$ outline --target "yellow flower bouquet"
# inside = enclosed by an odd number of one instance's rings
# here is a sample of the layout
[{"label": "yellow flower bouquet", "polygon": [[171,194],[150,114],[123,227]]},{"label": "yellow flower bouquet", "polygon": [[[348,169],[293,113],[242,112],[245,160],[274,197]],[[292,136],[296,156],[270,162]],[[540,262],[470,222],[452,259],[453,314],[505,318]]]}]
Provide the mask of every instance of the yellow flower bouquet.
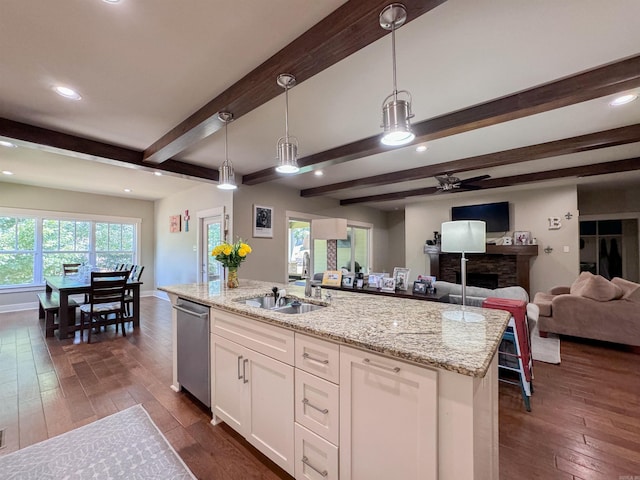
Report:
[{"label": "yellow flower bouquet", "polygon": [[236,268],[245,260],[247,255],[252,252],[251,247],[240,239],[236,243],[231,244],[224,242],[217,246],[213,249],[211,255],[224,266],[228,268]]}]

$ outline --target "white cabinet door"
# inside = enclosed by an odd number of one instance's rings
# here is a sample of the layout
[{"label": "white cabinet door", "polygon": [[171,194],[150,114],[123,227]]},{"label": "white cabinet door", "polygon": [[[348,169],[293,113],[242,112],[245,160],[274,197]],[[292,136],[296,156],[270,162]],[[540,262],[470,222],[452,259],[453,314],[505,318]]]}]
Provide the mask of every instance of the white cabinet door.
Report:
[{"label": "white cabinet door", "polygon": [[437,373],[433,370],[412,365],[347,347],[340,346],[340,476],[341,480],[364,480],[396,478],[406,480],[436,480],[438,471],[437,458]]},{"label": "white cabinet door", "polygon": [[244,376],[248,386],[248,407],[250,412],[248,430],[244,437],[269,458],[290,474],[294,476],[294,371],[293,367],[256,352],[249,351],[249,357]]},{"label": "white cabinet door", "polygon": [[245,435],[246,400],[243,399],[246,389],[243,380],[243,366],[246,370],[244,362],[247,358],[245,348],[220,336],[211,334],[212,388],[212,413],[240,433]]},{"label": "white cabinet door", "polygon": [[212,413],[243,436],[260,451],[290,474],[294,475],[294,371],[293,367],[256,352],[218,335],[212,334]]}]

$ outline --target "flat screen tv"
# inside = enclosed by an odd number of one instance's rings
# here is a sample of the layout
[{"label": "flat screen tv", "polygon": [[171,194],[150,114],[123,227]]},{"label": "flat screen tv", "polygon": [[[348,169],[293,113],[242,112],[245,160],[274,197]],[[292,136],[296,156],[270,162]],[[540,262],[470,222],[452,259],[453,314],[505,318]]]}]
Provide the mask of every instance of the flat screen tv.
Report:
[{"label": "flat screen tv", "polygon": [[486,232],[506,232],[510,230],[509,215],[509,202],[497,202],[495,203],[452,207],[451,214],[452,221],[461,220],[480,220],[486,222]]}]

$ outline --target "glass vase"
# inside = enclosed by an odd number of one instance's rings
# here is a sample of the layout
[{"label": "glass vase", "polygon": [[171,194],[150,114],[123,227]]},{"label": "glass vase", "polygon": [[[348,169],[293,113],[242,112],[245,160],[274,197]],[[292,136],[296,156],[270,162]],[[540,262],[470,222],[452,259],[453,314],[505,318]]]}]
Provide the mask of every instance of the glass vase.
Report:
[{"label": "glass vase", "polygon": [[229,288],[238,288],[239,286],[237,267],[228,267],[227,286]]}]

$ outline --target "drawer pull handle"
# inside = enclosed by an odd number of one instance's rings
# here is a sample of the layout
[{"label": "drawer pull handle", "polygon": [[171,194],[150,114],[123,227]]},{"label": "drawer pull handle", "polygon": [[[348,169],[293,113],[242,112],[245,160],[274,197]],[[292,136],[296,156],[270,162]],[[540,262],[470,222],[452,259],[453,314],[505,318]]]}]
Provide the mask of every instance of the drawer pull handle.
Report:
[{"label": "drawer pull handle", "polygon": [[303,404],[308,406],[324,414],[328,414],[329,412],[329,410],[325,408],[326,409],[322,409],[310,403],[308,399],[306,398],[305,397],[302,401]]},{"label": "drawer pull handle", "polygon": [[363,362],[365,364],[381,369],[394,372],[395,373],[399,373],[401,369],[398,367],[391,367],[383,365],[378,364],[373,362],[369,359],[364,357]]},{"label": "drawer pull handle", "polygon": [[327,469],[322,471],[310,464],[308,458],[305,456],[303,456],[302,461],[302,463],[306,465],[315,471],[323,477],[327,477],[328,473]]},{"label": "drawer pull handle", "polygon": [[243,383],[245,384],[249,382],[249,381],[246,376],[246,366],[249,360],[250,359],[244,359],[243,362]]},{"label": "drawer pull handle", "polygon": [[242,379],[243,377],[243,375],[240,370],[241,361],[243,358],[243,356],[238,356],[238,379]]},{"label": "drawer pull handle", "polygon": [[329,360],[323,360],[315,358],[311,356],[307,353],[303,353],[303,358],[309,360],[319,363],[327,365],[329,362]]}]

